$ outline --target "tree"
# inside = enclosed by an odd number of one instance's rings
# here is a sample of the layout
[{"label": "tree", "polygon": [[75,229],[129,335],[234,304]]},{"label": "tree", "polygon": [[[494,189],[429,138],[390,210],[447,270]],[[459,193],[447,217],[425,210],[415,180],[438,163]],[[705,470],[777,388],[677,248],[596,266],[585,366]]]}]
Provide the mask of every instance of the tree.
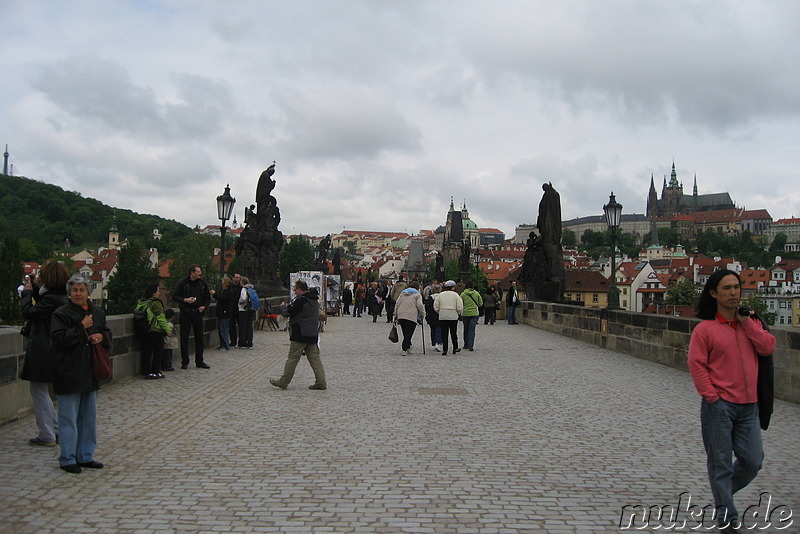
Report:
[{"label": "tree", "polygon": [[118,314],[131,313],[137,302],[143,295],[145,287],[149,284],[158,283],[158,269],[150,264],[147,249],[137,241],[130,241],[128,245],[122,248],[119,253],[116,271],[107,283],[108,297],[105,310],[110,314]]},{"label": "tree", "polygon": [[473,282],[475,290],[478,291],[482,296],[488,288],[489,280],[486,274],[480,269],[478,265],[472,263],[471,268],[470,280]]},{"label": "tree", "polygon": [[22,261],[19,242],[15,238],[6,237],[0,245],[0,324],[14,324],[22,319],[17,289],[22,281],[23,274]]},{"label": "tree", "polygon": [[562,245],[567,248],[573,248],[577,245],[577,240],[575,232],[570,229],[566,228],[562,230]]},{"label": "tree", "polygon": [[[659,245],[673,248],[682,243],[682,236],[677,230],[667,227],[659,227],[658,230]],[[647,233],[644,237],[644,243],[649,246],[653,244],[653,238],[652,233]]]},{"label": "tree", "polygon": [[213,287],[219,282],[219,275],[218,270],[213,261],[213,251],[220,243],[216,236],[193,234],[183,239],[178,247],[169,257],[173,261],[170,267],[168,283],[170,288],[174,288],[181,279],[187,277],[189,266],[195,264],[200,266],[205,280],[209,287]]},{"label": "tree", "polygon": [[681,276],[677,281],[666,290],[664,302],[667,304],[676,305],[693,305],[697,299],[699,294],[695,285],[692,281]]},{"label": "tree", "polygon": [[279,270],[280,278],[285,287],[289,287],[290,283],[289,277],[291,273],[308,270],[312,270],[314,265],[314,254],[313,249],[308,239],[302,236],[296,236],[281,248],[279,259]]},{"label": "tree", "polygon": [[770,249],[771,252],[776,253],[783,252],[783,251],[788,240],[787,234],[781,232],[776,234],[771,244]]}]

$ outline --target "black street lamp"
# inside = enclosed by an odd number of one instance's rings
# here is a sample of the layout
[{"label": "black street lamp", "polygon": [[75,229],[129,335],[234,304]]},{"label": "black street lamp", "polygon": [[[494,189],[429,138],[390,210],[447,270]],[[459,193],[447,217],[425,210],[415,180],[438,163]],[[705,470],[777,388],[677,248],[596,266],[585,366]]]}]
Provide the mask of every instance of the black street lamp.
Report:
[{"label": "black street lamp", "polygon": [[217,203],[218,217],[221,222],[221,238],[220,261],[220,278],[224,277],[225,273],[225,237],[226,229],[225,222],[230,219],[233,208],[236,201],[230,194],[230,189],[228,183],[223,194],[217,197]]},{"label": "black street lamp", "polygon": [[609,203],[603,206],[607,224],[611,232],[611,274],[610,287],[608,293],[608,301],[607,308],[611,310],[616,309],[621,309],[619,303],[619,291],[616,286],[615,274],[616,268],[616,230],[620,224],[622,210],[623,206],[616,201],[613,191],[609,198]]}]

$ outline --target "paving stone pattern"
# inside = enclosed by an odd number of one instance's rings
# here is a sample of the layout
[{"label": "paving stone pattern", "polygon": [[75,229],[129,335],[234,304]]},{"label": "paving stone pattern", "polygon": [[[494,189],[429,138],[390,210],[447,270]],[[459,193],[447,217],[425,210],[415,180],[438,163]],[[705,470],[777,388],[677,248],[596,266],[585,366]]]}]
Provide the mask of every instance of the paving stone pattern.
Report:
[{"label": "paving stone pattern", "polygon": [[[419,328],[411,355],[401,357],[399,345],[388,342],[388,324],[348,316],[329,319],[320,346],[328,380],[328,391],[308,391],[314,375],[304,359],[287,391],[272,387],[267,379],[280,377],[288,348],[286,332],[255,332],[255,350],[207,351],[206,360],[213,368],[178,370],[159,381],[129,379],[102,389],[98,401],[99,442],[96,458],[107,467],[72,475],[57,469],[57,448],[30,447],[26,441],[36,433],[33,416],[0,427],[0,503],[0,532],[138,532],[181,533],[186,532],[545,533],[618,532],[623,505],[677,506],[681,492],[689,492],[695,505],[706,506],[711,500],[699,427],[699,399],[686,373],[523,325],[478,325],[475,351],[443,356],[429,349],[423,357]],[[758,503],[761,491],[795,511],[795,526],[781,532],[800,532],[800,407],[778,401],[771,428],[764,436],[767,460],[755,482],[736,496],[740,510]],[[652,527],[638,531],[664,532]]]}]

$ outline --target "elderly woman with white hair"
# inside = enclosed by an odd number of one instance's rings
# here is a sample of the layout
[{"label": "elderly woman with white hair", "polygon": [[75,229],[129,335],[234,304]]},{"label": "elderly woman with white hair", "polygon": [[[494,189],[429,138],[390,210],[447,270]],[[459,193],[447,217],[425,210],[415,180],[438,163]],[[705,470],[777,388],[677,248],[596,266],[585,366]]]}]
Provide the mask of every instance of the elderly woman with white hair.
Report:
[{"label": "elderly woman with white hair", "polygon": [[80,473],[83,467],[98,469],[104,465],[94,460],[94,453],[96,446],[96,401],[99,382],[93,377],[91,359],[91,344],[101,344],[108,350],[111,345],[111,333],[102,310],[93,305],[89,297],[89,283],[80,273],[76,273],[67,282],[68,303],[58,308],[53,314],[51,324],[51,338],[55,368],[53,386],[58,402],[58,425],[60,437],[60,449],[59,462],[61,469],[71,473]]}]

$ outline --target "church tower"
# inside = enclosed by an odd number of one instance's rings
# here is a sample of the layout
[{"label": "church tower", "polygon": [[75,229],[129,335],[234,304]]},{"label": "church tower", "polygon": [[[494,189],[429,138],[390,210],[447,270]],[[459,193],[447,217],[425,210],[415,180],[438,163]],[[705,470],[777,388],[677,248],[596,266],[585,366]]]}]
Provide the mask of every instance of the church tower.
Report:
[{"label": "church tower", "polygon": [[678,182],[676,168],[673,160],[671,175],[669,183],[666,187],[662,196],[663,208],[663,216],[673,216],[683,212],[682,199],[683,201],[683,186]]},{"label": "church tower", "polygon": [[658,196],[654,184],[654,177],[651,173],[651,181],[647,199],[646,216],[649,218],[651,218],[659,216],[658,200]]},{"label": "church tower", "polygon": [[108,239],[108,249],[113,250],[118,250],[120,247],[119,238],[119,234],[117,228],[116,215],[114,215],[112,225],[109,230]]}]

